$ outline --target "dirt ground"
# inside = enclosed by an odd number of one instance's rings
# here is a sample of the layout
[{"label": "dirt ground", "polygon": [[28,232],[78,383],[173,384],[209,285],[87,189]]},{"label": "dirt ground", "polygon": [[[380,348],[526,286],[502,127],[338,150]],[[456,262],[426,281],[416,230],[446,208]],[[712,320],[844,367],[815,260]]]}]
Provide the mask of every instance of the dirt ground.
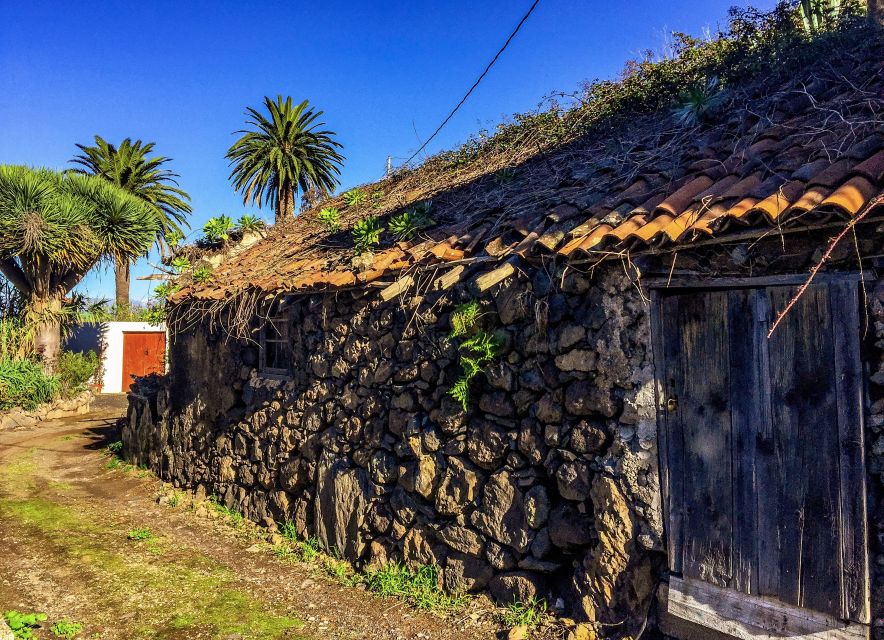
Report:
[{"label": "dirt ground", "polygon": [[[174,507],[156,502],[163,485],[146,471],[108,467],[107,444],[112,440],[116,421],[125,412],[124,396],[101,396],[87,416],[44,423],[32,429],[0,432],[0,611],[46,612],[49,624],[62,619],[83,623],[82,639],[194,639],[404,640],[408,639],[465,640],[496,638],[498,629],[473,608],[445,618],[417,611],[398,600],[383,599],[357,588],[341,586],[309,565],[281,560],[251,537],[228,525],[200,515],[183,504]],[[147,539],[133,541],[133,531],[150,530]],[[38,632],[41,639],[53,637],[46,630]]]}]

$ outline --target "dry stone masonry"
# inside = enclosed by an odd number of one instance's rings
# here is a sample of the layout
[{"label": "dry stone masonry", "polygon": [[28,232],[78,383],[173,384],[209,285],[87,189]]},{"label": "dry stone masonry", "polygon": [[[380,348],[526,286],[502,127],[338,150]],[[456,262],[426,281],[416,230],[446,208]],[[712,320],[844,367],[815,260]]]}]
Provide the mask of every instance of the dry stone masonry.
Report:
[{"label": "dry stone masonry", "polygon": [[396,560],[441,566],[444,586],[451,591],[489,591],[498,602],[529,601],[536,596],[563,603],[583,617],[613,624],[647,607],[662,561],[662,528],[658,481],[654,397],[647,303],[619,265],[599,271],[594,278],[571,271],[557,287],[546,274],[505,280],[482,299],[481,325],[503,343],[500,355],[474,383],[467,412],[447,392],[461,372],[456,341],[449,338],[451,311],[473,297],[464,287],[425,296],[418,309],[405,298],[384,303],[370,290],[298,297],[289,310],[293,373],[287,380],[258,373],[258,350],[252,342],[230,342],[199,327],[172,345],[172,370],[167,385],[132,397],[124,453],[180,486],[202,488],[255,521],[293,521],[302,536],[317,536],[322,544],[360,565]]}]

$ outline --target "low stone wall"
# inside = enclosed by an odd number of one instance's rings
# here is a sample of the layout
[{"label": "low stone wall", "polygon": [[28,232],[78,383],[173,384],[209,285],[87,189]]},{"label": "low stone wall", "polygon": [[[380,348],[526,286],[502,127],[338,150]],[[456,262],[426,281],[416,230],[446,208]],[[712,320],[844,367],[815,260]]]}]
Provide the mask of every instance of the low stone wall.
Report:
[{"label": "low stone wall", "polygon": [[16,408],[0,412],[0,431],[7,429],[27,428],[32,427],[43,421],[63,418],[88,413],[94,398],[92,391],[86,390],[70,398],[60,399],[39,406],[31,410]]},{"label": "low stone wall", "polygon": [[472,296],[465,288],[426,294],[418,310],[399,301],[382,303],[375,292],[346,292],[301,298],[290,310],[295,375],[286,380],[263,377],[256,371],[257,349],[246,342],[231,344],[201,327],[175,337],[168,382],[156,388],[141,387],[130,397],[129,424],[124,431],[124,454],[179,486],[205,489],[255,521],[293,521],[301,535],[314,536],[358,565],[397,559],[441,566],[444,586],[451,590],[488,591],[501,603],[545,597],[582,618],[626,626],[642,621],[663,561],[653,383],[647,302],[618,265],[599,270],[594,278],[573,271],[555,286],[542,271],[529,280],[513,277],[497,286],[483,300],[481,324],[505,343],[501,354],[474,383],[467,413],[447,393],[461,371],[456,340],[449,339],[451,311]]}]

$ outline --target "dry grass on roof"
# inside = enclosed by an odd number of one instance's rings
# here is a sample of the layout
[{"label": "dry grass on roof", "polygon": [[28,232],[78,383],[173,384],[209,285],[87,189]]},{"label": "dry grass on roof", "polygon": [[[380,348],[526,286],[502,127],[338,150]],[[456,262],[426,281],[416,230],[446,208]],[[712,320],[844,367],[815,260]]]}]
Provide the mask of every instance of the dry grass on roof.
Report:
[{"label": "dry grass on roof", "polygon": [[[219,265],[210,283],[186,287],[172,299],[174,304],[187,301],[193,317],[231,315],[243,320],[269,299],[298,290],[313,291],[363,285],[384,276],[467,258],[491,261],[512,256],[535,259],[629,252],[636,247],[691,240],[763,220],[778,227],[830,214],[854,215],[880,191],[879,163],[884,145],[884,53],[880,36],[852,19],[823,36],[808,40],[795,23],[795,13],[782,9],[752,17],[738,16],[729,33],[711,42],[684,41],[679,56],[667,61],[637,63],[621,82],[591,84],[574,107],[533,113],[505,126],[494,136],[477,138],[458,150],[437,155],[421,165],[364,188],[366,203],[347,207],[341,195],[271,230],[266,240]],[[401,244],[387,237],[376,252],[372,264],[355,269],[349,227],[364,216],[388,217],[415,202],[432,198],[434,226]],[[718,77],[716,92],[700,100],[694,120],[675,112],[685,86]],[[343,230],[327,233],[315,216],[322,207],[339,208]]]}]

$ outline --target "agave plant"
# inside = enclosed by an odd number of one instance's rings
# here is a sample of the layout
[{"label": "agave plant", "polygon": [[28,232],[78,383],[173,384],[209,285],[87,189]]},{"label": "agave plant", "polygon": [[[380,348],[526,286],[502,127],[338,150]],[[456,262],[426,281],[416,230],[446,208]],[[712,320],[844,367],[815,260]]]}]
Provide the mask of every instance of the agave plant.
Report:
[{"label": "agave plant", "polygon": [[724,102],[726,93],[719,88],[719,79],[714,76],[707,79],[705,83],[695,85],[681,94],[678,105],[673,114],[678,123],[688,126],[693,126],[709,119]]}]

